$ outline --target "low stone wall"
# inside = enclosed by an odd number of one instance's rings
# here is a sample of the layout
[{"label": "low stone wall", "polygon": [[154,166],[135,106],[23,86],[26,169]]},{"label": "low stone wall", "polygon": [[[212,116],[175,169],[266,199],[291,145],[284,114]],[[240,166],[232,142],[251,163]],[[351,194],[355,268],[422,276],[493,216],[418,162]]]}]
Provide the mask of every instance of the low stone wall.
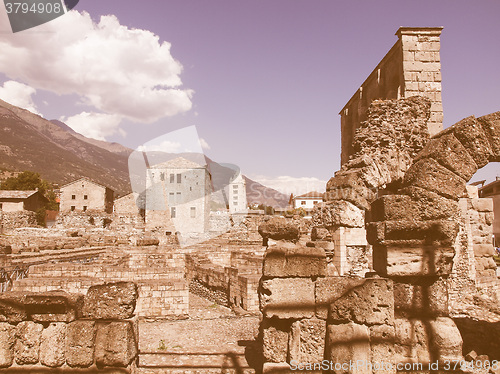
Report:
[{"label": "low stone wall", "polygon": [[0,361],[0,372],[45,372],[49,370],[67,371],[76,370],[81,373],[111,372],[116,373],[133,373],[137,352],[137,325],[134,313],[137,296],[136,284],[123,282],[90,287],[86,296],[79,294],[69,294],[65,292],[31,293],[22,293],[10,292],[0,294]]},{"label": "low stone wall", "polygon": [[38,227],[36,213],[29,211],[22,211],[20,212],[1,212],[0,217],[0,233],[9,234],[13,230],[24,227]]}]

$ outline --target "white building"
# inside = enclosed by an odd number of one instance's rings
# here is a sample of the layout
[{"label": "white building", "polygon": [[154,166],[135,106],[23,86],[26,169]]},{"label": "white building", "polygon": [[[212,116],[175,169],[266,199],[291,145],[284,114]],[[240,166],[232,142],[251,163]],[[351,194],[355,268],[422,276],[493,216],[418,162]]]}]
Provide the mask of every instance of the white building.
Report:
[{"label": "white building", "polygon": [[293,197],[293,209],[303,208],[308,213],[313,209],[316,204],[323,201],[325,194],[314,191],[298,196]]},{"label": "white building", "polygon": [[146,195],[146,225],[150,228],[157,227],[170,228],[184,236],[193,233],[203,233],[209,230],[209,196],[211,192],[210,175],[206,167],[184,158],[179,157],[168,161],[154,165],[147,170]]},{"label": "white building", "polygon": [[245,180],[241,173],[228,185],[228,197],[229,213],[246,213],[247,211],[246,184]]}]

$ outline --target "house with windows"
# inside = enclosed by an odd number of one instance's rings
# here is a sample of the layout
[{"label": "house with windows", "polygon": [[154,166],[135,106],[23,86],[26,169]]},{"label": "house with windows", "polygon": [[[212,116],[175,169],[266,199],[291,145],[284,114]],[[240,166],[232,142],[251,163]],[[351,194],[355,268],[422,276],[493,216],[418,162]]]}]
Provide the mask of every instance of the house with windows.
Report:
[{"label": "house with windows", "polygon": [[209,217],[210,209],[209,198],[212,191],[210,175],[206,166],[181,157],[150,166],[147,170],[145,215],[146,227],[150,229],[161,228],[179,232],[183,235],[191,233],[203,233],[209,230]]},{"label": "house with windows", "polygon": [[98,184],[86,177],[84,177],[60,187],[60,212],[78,212],[95,211],[108,213],[112,213],[113,209],[113,201],[114,191],[108,187]]},{"label": "house with windows", "polygon": [[324,194],[314,191],[298,196],[294,196],[291,200],[292,200],[292,209],[302,208],[309,214],[315,206],[317,204],[324,201]]}]

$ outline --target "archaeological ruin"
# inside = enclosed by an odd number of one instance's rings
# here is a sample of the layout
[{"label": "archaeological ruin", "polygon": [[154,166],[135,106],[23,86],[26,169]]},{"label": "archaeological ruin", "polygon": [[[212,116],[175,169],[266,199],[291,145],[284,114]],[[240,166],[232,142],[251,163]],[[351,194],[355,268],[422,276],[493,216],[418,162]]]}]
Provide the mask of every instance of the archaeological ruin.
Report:
[{"label": "archaeological ruin", "polygon": [[[240,173],[229,186],[230,213],[202,214],[210,205],[206,192],[212,182],[208,169],[183,158],[147,167],[151,183],[143,194],[125,194],[110,204],[111,190],[84,178],[64,186],[64,208],[52,227],[38,228],[32,219],[0,211],[4,231],[0,238],[0,373],[135,373],[139,374],[222,373],[339,373],[454,372],[500,374],[500,357],[500,289],[492,242],[493,207],[491,199],[478,197],[478,188],[467,184],[477,170],[500,159],[500,112],[478,117],[470,116],[444,130],[441,99],[440,28],[401,27],[396,33],[398,40],[340,112],[342,135],[341,167],[327,183],[324,201],[313,206],[311,219],[242,213],[241,204],[246,205],[245,182]],[[175,219],[189,218],[195,227],[184,228],[204,239],[183,245]],[[184,207],[180,197],[194,195]]]}]

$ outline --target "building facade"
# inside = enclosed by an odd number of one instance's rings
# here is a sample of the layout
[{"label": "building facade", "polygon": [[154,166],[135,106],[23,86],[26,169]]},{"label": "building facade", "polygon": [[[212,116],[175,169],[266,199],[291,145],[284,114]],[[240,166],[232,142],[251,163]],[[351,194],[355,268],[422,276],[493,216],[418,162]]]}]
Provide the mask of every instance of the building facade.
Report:
[{"label": "building facade", "polygon": [[15,212],[30,211],[35,212],[39,209],[43,207],[46,200],[46,198],[37,190],[20,191],[14,190],[0,190],[0,211],[5,212]]},{"label": "building facade", "polygon": [[65,185],[60,188],[60,212],[74,212],[96,211],[108,213],[112,213],[113,209],[113,202],[114,190],[96,183],[92,181],[88,178],[84,177]]},{"label": "building facade", "polygon": [[229,213],[246,213],[248,209],[247,208],[246,183],[244,178],[241,173],[228,185],[228,197]]},{"label": "building facade", "polygon": [[318,203],[323,202],[324,198],[324,194],[314,191],[302,195],[293,197],[292,204],[293,209],[297,209],[300,208],[304,209],[309,214],[312,210]]}]

